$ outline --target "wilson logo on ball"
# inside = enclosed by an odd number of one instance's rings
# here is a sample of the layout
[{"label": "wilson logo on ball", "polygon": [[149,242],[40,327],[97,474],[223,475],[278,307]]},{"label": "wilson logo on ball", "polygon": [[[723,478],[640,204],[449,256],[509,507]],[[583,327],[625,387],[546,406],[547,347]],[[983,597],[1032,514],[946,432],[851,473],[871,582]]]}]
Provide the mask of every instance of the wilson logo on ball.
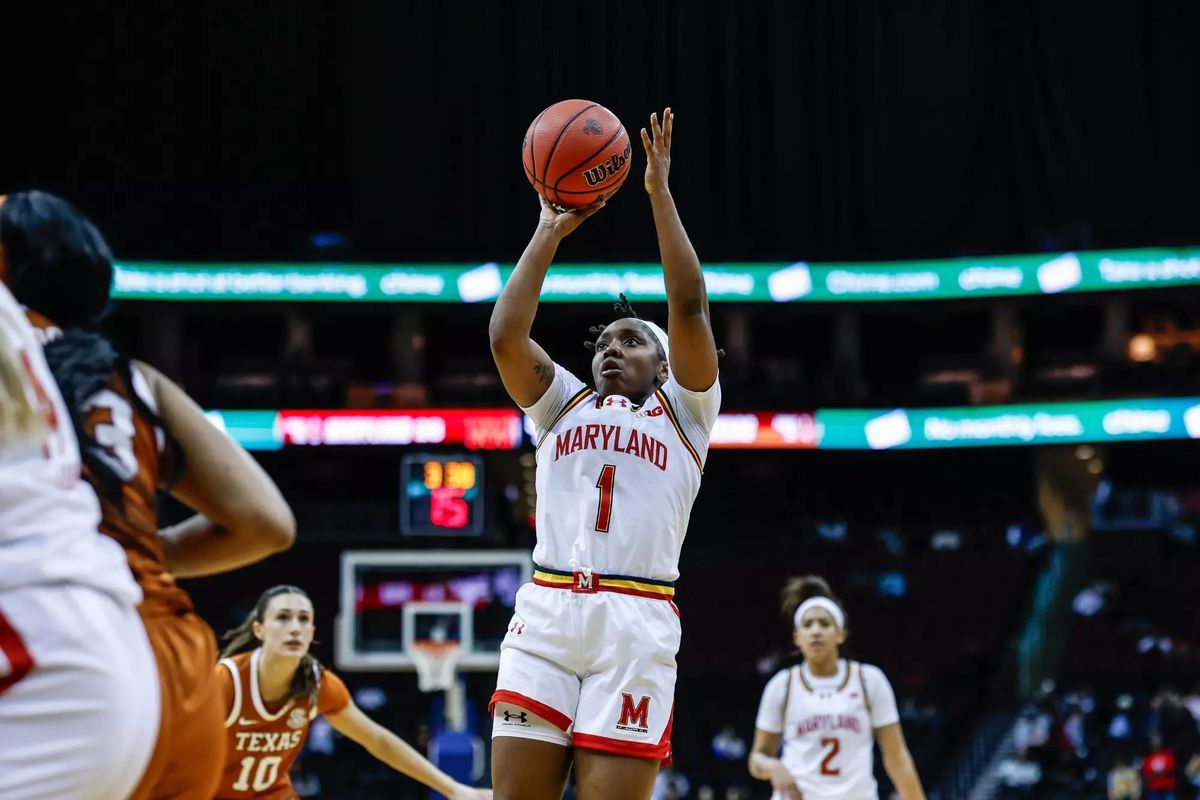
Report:
[{"label": "wilson logo on ball", "polygon": [[621,171],[626,165],[631,154],[631,146],[627,145],[623,153],[613,155],[605,161],[581,173],[588,186],[595,186],[607,180]]}]

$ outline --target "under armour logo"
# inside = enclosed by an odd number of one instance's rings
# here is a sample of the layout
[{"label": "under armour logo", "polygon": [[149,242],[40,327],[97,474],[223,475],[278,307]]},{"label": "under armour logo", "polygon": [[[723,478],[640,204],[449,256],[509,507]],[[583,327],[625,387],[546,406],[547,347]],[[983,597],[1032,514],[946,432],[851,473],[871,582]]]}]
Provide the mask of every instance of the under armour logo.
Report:
[{"label": "under armour logo", "polygon": [[629,402],[627,398],[610,396],[604,400],[604,405],[610,407],[618,404],[621,408],[629,408]]},{"label": "under armour logo", "polygon": [[525,623],[516,621],[514,621],[509,625],[508,631],[516,635],[521,635],[525,627]]},{"label": "under armour logo", "polygon": [[518,714],[514,714],[506,710],[503,714],[505,722],[511,722],[515,719],[521,723],[528,723],[527,712],[522,711]]}]

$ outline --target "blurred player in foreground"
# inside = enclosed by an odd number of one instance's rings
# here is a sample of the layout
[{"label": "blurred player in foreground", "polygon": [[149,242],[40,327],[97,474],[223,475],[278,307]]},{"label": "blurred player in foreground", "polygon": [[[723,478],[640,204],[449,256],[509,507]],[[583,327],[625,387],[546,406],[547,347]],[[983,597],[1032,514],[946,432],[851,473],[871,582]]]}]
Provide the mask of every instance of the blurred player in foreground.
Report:
[{"label": "blurred player in foreground", "polygon": [[[132,791],[150,758],[159,724],[159,693],[153,654],[136,607],[142,597],[119,546],[98,532],[100,510],[93,490],[82,478],[79,450],[66,408],[23,310],[0,282],[0,796],[9,800],[122,800]],[[0,277],[4,271],[4,255],[0,250]]]},{"label": "blurred player in foreground", "polygon": [[[225,739],[215,675],[216,641],[211,629],[193,610],[192,600],[175,579],[228,571],[259,560],[292,544],[295,520],[273,481],[239,445],[207,421],[199,407],[174,383],[149,366],[123,357],[97,329],[108,305],[113,273],[111,252],[99,231],[84,215],[63,200],[41,191],[13,193],[0,206],[0,242],[6,258],[3,279],[39,330],[46,358],[65,400],[82,452],[85,474],[101,501],[101,531],[121,545],[144,597],[139,610],[156,657],[161,688],[161,720],[154,754],[133,799],[210,800],[224,764]],[[157,492],[164,491],[201,513],[170,529],[158,528]]]}]

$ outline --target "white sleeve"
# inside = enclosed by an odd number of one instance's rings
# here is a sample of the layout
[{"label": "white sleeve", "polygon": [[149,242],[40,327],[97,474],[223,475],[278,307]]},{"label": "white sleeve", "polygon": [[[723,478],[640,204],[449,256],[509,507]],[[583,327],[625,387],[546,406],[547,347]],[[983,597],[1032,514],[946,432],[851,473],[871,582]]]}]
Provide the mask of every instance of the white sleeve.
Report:
[{"label": "white sleeve", "polygon": [[866,692],[870,702],[872,728],[876,729],[899,722],[899,716],[894,691],[884,673],[878,668],[872,665],[861,665],[862,674]]},{"label": "white sleeve", "polygon": [[787,697],[787,685],[790,678],[790,669],[785,669],[773,676],[764,689],[756,719],[756,728],[765,732],[779,734],[783,732],[784,726],[785,705]]},{"label": "white sleeve", "polygon": [[678,409],[680,424],[689,441],[706,456],[711,432],[717,420],[721,402],[721,391],[719,375],[708,389],[701,391],[693,391],[685,388],[676,381],[673,374],[669,374],[662,388],[673,407]]},{"label": "white sleeve", "polygon": [[586,385],[575,376],[555,362],[555,375],[551,384],[537,401],[531,406],[521,408],[530,418],[535,426],[536,440],[540,440],[547,432],[568,402],[585,389]]}]

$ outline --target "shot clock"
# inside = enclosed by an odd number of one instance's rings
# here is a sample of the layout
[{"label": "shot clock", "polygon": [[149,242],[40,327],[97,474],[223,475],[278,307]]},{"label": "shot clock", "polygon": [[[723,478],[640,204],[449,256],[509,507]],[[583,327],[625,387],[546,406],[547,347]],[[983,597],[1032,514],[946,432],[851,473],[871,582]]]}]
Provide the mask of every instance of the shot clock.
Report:
[{"label": "shot clock", "polygon": [[484,521],[484,468],[482,459],[475,455],[438,453],[406,455],[401,461],[401,534],[408,536],[477,536],[482,533]]}]

